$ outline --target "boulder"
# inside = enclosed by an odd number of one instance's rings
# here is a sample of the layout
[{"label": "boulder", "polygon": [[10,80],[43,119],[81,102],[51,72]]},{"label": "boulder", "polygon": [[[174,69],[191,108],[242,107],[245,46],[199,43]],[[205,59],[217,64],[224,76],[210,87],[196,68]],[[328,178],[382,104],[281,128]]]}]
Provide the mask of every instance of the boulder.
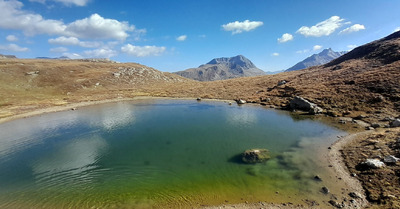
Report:
[{"label": "boulder", "polygon": [[296,96],[291,100],[289,104],[290,108],[294,110],[297,109],[305,111],[307,111],[311,114],[317,114],[322,113],[323,110],[315,104],[310,102],[303,98],[302,97]]},{"label": "boulder", "polygon": [[400,119],[397,119],[395,120],[390,123],[390,127],[394,128],[395,127],[400,127]]},{"label": "boulder", "polygon": [[286,84],[288,82],[286,80],[282,80],[280,81],[279,81],[277,85],[280,86]]},{"label": "boulder", "polygon": [[244,100],[240,99],[236,101],[238,105],[239,104],[245,104],[247,102]]},{"label": "boulder", "polygon": [[389,164],[395,164],[399,159],[391,155],[387,155],[389,156],[385,156],[384,159],[384,163]]},{"label": "boulder", "polygon": [[269,151],[266,149],[249,149],[251,150],[247,150],[242,153],[242,160],[244,163],[251,164],[259,163],[267,161],[269,159],[270,159]]},{"label": "boulder", "polygon": [[377,159],[367,159],[367,160],[361,163],[360,165],[368,169],[376,169],[384,167],[384,163]]}]

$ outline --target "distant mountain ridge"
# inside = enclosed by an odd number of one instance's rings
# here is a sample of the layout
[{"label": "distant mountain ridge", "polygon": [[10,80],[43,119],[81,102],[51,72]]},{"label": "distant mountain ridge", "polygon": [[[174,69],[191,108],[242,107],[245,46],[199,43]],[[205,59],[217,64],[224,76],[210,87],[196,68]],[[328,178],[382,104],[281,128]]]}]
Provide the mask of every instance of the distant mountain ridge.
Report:
[{"label": "distant mountain ridge", "polygon": [[321,52],[317,54],[313,54],[313,55],[298,63],[284,71],[286,72],[304,69],[310,67],[314,66],[321,65],[328,63],[333,60],[347,53],[348,52],[336,52],[334,51],[331,48],[325,49]]},{"label": "distant mountain ridge", "polygon": [[191,68],[183,71],[175,72],[175,74],[191,79],[201,81],[207,81],[224,80],[233,78],[266,75],[266,73],[258,68],[248,59],[242,55],[240,55],[233,57],[225,57],[212,59],[209,63],[201,65],[197,68]]},{"label": "distant mountain ridge", "polygon": [[16,59],[18,58],[14,55],[6,55],[0,54],[0,59]]}]

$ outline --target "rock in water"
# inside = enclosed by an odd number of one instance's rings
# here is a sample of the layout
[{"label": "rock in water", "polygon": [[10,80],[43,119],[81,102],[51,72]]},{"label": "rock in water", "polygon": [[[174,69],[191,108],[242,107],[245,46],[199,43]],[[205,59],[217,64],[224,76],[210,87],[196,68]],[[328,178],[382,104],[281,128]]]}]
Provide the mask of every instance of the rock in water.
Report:
[{"label": "rock in water", "polygon": [[246,151],[242,153],[242,160],[244,163],[251,164],[259,163],[267,161],[269,159],[270,159],[269,151],[266,149],[249,149],[251,150],[246,150]]}]

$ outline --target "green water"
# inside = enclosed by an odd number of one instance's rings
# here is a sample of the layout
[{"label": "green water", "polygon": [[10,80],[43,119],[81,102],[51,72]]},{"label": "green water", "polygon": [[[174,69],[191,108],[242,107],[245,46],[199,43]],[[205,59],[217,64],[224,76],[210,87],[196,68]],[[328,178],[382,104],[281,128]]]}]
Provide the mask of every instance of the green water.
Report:
[{"label": "green water", "polygon": [[[311,178],[317,173],[324,173],[326,168],[315,159],[318,155],[315,151],[332,143],[336,136],[344,133],[319,122],[313,121],[305,116],[298,116],[294,120],[288,112],[277,111],[249,105],[240,106],[219,102],[204,102],[173,100],[145,100],[141,101],[106,104],[83,108],[77,110],[47,114],[0,124],[0,208],[186,208],[233,203],[265,201],[270,202],[300,202],[306,198],[321,201],[326,197],[317,190],[322,185]],[[235,156],[249,148],[266,148],[270,150],[272,157],[266,164],[248,165],[238,162]]]}]

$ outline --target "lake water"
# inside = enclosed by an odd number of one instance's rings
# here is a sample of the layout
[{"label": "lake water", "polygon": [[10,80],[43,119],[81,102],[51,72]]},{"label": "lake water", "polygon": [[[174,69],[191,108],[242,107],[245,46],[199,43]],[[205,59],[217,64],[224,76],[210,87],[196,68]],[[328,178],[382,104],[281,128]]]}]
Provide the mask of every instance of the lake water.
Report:
[{"label": "lake water", "polygon": [[[324,178],[329,178],[328,166],[320,159],[320,150],[324,150],[339,136],[345,133],[322,123],[312,120],[307,116],[292,115],[288,112],[273,110],[258,106],[246,105],[240,106],[219,102],[179,100],[137,100],[139,101],[112,103],[80,108],[75,111],[57,112],[0,124],[0,208],[187,208],[214,205],[264,201],[277,203],[286,202],[299,203],[306,199],[315,201],[322,205],[329,198],[318,190],[329,181],[320,182],[312,179],[317,173]],[[264,164],[247,165],[241,163],[234,157],[245,150],[253,148],[267,148],[271,153],[272,158]]]}]

